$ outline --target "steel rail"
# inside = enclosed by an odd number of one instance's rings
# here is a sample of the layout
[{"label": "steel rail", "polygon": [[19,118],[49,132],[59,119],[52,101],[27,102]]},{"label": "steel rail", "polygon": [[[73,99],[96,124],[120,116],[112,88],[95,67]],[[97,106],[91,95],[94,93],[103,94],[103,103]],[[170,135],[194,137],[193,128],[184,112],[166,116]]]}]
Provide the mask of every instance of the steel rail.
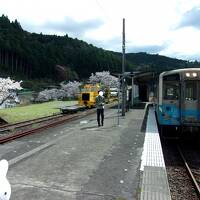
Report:
[{"label": "steel rail", "polygon": [[54,127],[63,123],[67,122],[71,120],[75,120],[83,117],[86,115],[92,114],[96,111],[95,110],[91,110],[86,113],[75,114],[63,117],[61,117],[62,119],[58,121],[52,122],[49,123],[44,125],[37,128],[32,128],[34,129],[27,130],[13,134],[14,135],[9,135],[2,137],[0,137],[0,144],[2,144],[16,139],[27,135],[31,134],[47,129],[51,127]]},{"label": "steel rail", "polygon": [[181,148],[177,145],[177,148],[185,165],[188,172],[191,178],[196,190],[199,197],[200,197],[200,189],[199,185],[196,180],[187,162],[182,152]]},{"label": "steel rail", "polygon": [[2,144],[13,140],[24,136],[38,132],[55,126],[71,120],[75,118],[76,117],[78,116],[69,116],[69,117],[55,122],[46,124],[46,125],[41,126],[37,128],[35,128],[28,130],[16,133],[12,135],[9,135],[4,137],[0,137],[0,144]]},{"label": "steel rail", "polygon": [[62,114],[58,113],[59,114],[47,116],[39,118],[28,120],[20,122],[9,124],[7,124],[0,126],[0,131],[7,130],[11,127],[15,126],[15,127],[19,128],[20,127],[26,126],[27,124],[27,126],[33,123],[33,122],[37,123],[51,119],[55,119],[60,117],[63,116]]},{"label": "steel rail", "polygon": [[[54,127],[63,123],[67,122],[71,120],[75,120],[86,116],[92,114],[96,112],[96,109],[92,109],[85,112],[78,113],[66,116],[67,115],[63,115],[59,121],[51,122],[42,126],[28,130],[20,132],[18,132],[12,135],[8,135],[6,136],[0,137],[0,144],[2,144],[16,139],[30,134],[36,133],[43,130],[47,129],[51,127]],[[113,106],[114,105],[116,104],[112,103],[110,105],[106,106],[108,108]],[[47,121],[49,120],[44,120]],[[34,124],[36,123],[31,123]]]}]

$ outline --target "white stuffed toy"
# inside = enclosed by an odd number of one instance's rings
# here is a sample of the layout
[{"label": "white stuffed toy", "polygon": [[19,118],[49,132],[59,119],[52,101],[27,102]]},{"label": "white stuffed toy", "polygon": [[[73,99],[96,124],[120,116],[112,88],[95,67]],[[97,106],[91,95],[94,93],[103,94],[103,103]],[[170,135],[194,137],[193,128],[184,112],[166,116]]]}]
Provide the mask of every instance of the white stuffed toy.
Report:
[{"label": "white stuffed toy", "polygon": [[6,176],[8,169],[8,161],[6,160],[1,160],[0,163],[0,200],[8,200],[10,199],[11,191],[11,187],[6,177]]}]

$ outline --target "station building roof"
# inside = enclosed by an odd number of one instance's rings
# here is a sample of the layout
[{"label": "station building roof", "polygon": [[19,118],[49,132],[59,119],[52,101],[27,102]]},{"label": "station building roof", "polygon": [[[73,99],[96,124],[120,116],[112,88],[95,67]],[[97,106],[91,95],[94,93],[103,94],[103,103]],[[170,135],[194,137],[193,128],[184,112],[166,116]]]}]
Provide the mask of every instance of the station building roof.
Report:
[{"label": "station building roof", "polygon": [[148,84],[148,83],[153,81],[154,79],[155,81],[155,73],[153,72],[141,72],[137,74],[134,76],[134,83],[137,84]]}]

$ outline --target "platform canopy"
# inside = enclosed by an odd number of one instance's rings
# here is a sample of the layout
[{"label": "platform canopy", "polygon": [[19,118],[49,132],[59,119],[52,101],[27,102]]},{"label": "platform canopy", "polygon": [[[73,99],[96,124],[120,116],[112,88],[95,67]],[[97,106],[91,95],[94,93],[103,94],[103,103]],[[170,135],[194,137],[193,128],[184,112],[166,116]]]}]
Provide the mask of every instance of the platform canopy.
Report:
[{"label": "platform canopy", "polygon": [[138,85],[141,84],[148,84],[148,83],[153,81],[154,79],[155,81],[156,76],[155,78],[155,73],[153,72],[141,72],[137,74],[134,76],[134,83]]}]

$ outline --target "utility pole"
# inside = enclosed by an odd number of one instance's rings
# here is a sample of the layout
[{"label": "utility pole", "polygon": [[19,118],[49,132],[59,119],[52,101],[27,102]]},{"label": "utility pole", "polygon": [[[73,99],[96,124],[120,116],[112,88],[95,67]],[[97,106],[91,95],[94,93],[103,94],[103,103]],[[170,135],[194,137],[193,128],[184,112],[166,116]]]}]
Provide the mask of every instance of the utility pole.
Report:
[{"label": "utility pole", "polygon": [[134,89],[134,75],[130,78],[132,78],[132,90],[131,101],[131,105],[133,109],[134,99],[134,95],[135,97],[134,92],[135,92]]},{"label": "utility pole", "polygon": [[123,17],[123,26],[122,41],[122,116],[125,116],[125,106],[126,102],[125,89],[125,78],[124,74],[125,70],[125,20]]},{"label": "utility pole", "polygon": [[118,123],[117,123],[119,126],[119,122],[120,108],[120,73],[118,76],[119,85],[118,90]]}]

